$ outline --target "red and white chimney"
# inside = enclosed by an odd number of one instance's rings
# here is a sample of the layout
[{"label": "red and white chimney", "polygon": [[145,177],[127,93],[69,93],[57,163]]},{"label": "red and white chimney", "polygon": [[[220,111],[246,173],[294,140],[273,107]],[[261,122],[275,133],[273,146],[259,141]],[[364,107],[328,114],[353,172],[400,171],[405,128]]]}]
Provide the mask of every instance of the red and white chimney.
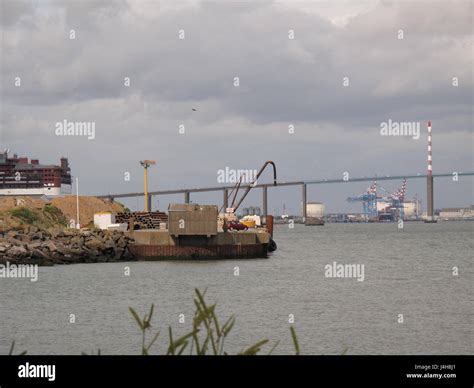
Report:
[{"label": "red and white chimney", "polygon": [[428,160],[427,171],[427,175],[431,176],[432,174],[432,128],[431,121],[428,121],[428,128],[427,126],[428,132]]}]

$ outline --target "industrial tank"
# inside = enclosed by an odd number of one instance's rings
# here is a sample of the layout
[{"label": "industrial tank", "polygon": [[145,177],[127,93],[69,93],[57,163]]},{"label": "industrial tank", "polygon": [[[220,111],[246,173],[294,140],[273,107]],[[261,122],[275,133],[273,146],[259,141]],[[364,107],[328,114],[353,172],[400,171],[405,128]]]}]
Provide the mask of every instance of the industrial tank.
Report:
[{"label": "industrial tank", "polygon": [[322,218],[324,215],[324,204],[320,202],[308,202],[307,205],[306,209],[307,217],[311,217]]},{"label": "industrial tank", "polygon": [[392,206],[392,202],[383,200],[377,200],[377,212],[380,213],[384,213],[390,211],[390,209]]},{"label": "industrial tank", "polygon": [[408,201],[404,201],[404,215],[405,217],[410,218],[417,217],[421,215],[421,207],[419,201],[415,200],[412,200]]}]

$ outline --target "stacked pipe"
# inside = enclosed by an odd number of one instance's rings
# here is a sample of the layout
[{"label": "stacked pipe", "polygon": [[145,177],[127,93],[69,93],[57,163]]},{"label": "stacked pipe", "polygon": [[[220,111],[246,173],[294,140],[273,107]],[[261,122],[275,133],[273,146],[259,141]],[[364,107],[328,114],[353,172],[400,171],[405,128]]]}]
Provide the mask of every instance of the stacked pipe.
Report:
[{"label": "stacked pipe", "polygon": [[168,215],[163,212],[155,211],[153,212],[123,212],[117,213],[115,218],[117,223],[128,223],[131,218],[133,218],[135,224],[138,225],[142,229],[160,229],[160,223],[168,223]]}]

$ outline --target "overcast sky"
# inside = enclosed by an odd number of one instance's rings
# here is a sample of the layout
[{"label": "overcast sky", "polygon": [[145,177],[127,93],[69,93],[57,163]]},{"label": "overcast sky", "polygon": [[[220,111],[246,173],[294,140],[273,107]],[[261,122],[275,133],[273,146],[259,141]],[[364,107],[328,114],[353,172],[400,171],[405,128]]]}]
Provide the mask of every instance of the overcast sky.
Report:
[{"label": "overcast sky", "polygon": [[[433,121],[433,172],[473,171],[473,1],[342,1],[282,2],[152,1],[0,1],[2,42],[1,63],[1,147],[45,163],[58,163],[61,156],[67,156],[84,194],[142,191],[143,179],[139,159],[154,159],[158,164],[150,169],[150,190],[218,185],[219,169],[259,169],[265,160],[275,160],[280,181],[342,177],[344,171],[356,177],[426,173],[426,121]],[[370,183],[309,187],[308,200],[325,202],[328,211],[360,211],[360,205],[346,203],[346,197],[363,192]],[[454,182],[447,178],[436,179],[435,207],[466,206],[473,203],[473,177]],[[299,212],[301,197],[299,187],[270,190],[269,210],[280,215],[283,202],[290,213]],[[418,140],[410,136],[380,136],[380,124],[388,121],[421,123],[422,134]],[[56,136],[56,122],[95,122],[95,139],[78,136]],[[408,182],[408,198],[418,194],[425,204],[425,181],[417,180]],[[193,195],[192,200],[203,203],[221,202],[222,193]],[[260,205],[260,190],[251,195],[245,205]],[[182,197],[160,197],[160,209],[170,201],[182,201]],[[383,182],[388,191],[395,191],[402,182]],[[141,200],[127,201],[131,207],[142,206]],[[260,182],[271,180],[268,171]],[[131,174],[130,182],[123,179],[126,172]],[[179,125],[184,125],[185,133],[179,133]],[[131,86],[123,85],[128,76]]]}]

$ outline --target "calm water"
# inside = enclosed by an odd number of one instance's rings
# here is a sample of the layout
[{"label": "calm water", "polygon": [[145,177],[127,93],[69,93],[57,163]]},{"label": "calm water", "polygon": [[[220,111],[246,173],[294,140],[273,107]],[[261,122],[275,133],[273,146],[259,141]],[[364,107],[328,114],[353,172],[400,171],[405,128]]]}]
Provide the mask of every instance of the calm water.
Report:
[{"label": "calm water", "polygon": [[[131,305],[143,314],[151,303],[155,303],[155,328],[165,329],[169,323],[178,331],[189,327],[193,310],[193,288],[208,288],[208,299],[218,301],[218,312],[223,319],[235,312],[238,320],[228,342],[231,349],[238,350],[260,339],[281,340],[276,353],[292,352],[288,318],[293,313],[302,351],[308,354],[340,354],[347,347],[349,354],[468,354],[474,353],[473,336],[473,240],[474,222],[446,222],[433,225],[406,222],[403,231],[394,224],[328,224],[323,227],[305,227],[297,224],[293,230],[284,225],[276,226],[275,237],[279,248],[270,259],[193,262],[150,262],[70,265],[40,268],[38,281],[34,284],[27,279],[0,279],[0,353],[7,353],[12,340],[16,340],[18,351],[27,349],[30,354],[77,354],[96,351],[109,354],[139,354],[140,336],[127,308]],[[324,265],[331,262],[365,264],[365,280],[324,278]],[[167,331],[164,331],[154,350],[159,353],[166,343]],[[186,324],[178,324],[178,315],[185,313]],[[459,277],[452,276],[452,266],[459,266]],[[124,266],[131,266],[131,276],[124,276]],[[76,314],[76,324],[69,323],[69,314]],[[398,314],[403,314],[404,323],[397,323]],[[236,265],[240,270],[240,276],[233,276]]]}]

